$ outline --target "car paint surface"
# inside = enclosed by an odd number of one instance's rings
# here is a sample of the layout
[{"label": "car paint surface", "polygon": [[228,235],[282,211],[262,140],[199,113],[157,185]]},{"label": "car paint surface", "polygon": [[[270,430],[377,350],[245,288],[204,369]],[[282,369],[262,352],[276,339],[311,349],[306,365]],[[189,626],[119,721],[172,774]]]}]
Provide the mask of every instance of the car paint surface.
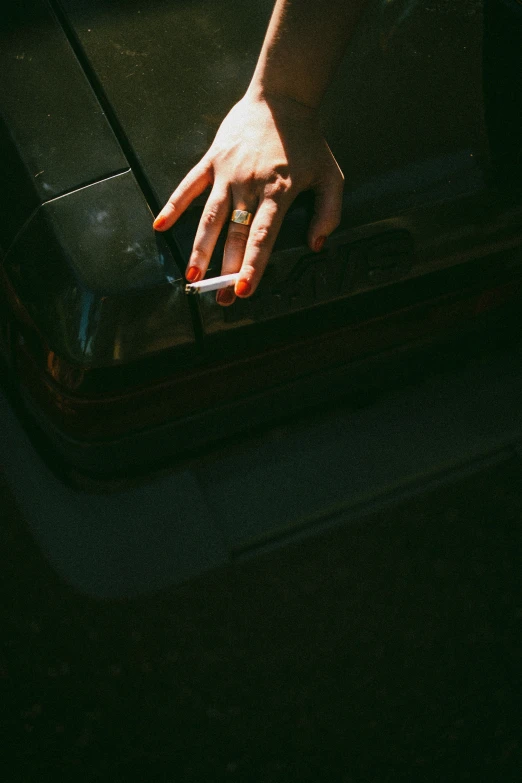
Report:
[{"label": "car paint surface", "polygon": [[[200,443],[206,427],[213,437],[251,423],[252,399],[259,423],[290,407],[339,394],[356,361],[466,327],[482,309],[483,288],[491,287],[490,302],[500,303],[516,292],[522,240],[521,203],[506,186],[508,165],[497,165],[503,139],[494,96],[507,71],[483,21],[482,4],[472,0],[426,4],[402,1],[370,2],[325,101],[322,113],[326,136],[346,176],[342,223],[317,256],[305,244],[306,227],[314,205],[309,193],[297,198],[284,223],[264,278],[254,297],[221,309],[211,294],[186,300],[182,280],[205,197],[199,199],[165,236],[154,235],[151,221],[169,194],[206,151],[222,118],[248,85],[272,6],[271,0],[259,0],[249,7],[247,24],[232,0],[139,3],[99,0],[31,0],[32,15],[12,5],[0,28],[3,39],[0,55],[8,78],[2,82],[0,136],[7,187],[2,190],[1,277],[0,348],[32,413],[73,462],[75,449],[90,469],[120,454],[122,467],[140,460],[140,443],[159,437],[161,454],[188,442]],[[212,260],[210,275],[219,274],[223,235]],[[235,416],[233,425],[223,426],[223,411]],[[509,29],[509,19],[497,20],[502,30]]]},{"label": "car paint surface", "polygon": [[1,74],[0,85],[0,162],[2,218],[0,222],[0,246],[6,251],[20,228],[39,204],[128,168],[128,163],[88,80],[85,75],[64,32],[54,17],[48,4],[39,0],[30,0],[23,4],[11,2],[4,4],[0,21],[1,46],[0,51]]}]

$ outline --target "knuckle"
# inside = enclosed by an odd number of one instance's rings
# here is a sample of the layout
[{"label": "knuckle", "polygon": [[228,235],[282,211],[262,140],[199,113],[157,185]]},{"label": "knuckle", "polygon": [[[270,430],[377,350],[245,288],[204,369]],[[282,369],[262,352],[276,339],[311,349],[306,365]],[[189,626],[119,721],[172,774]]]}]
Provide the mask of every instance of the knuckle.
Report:
[{"label": "knuckle", "polygon": [[260,225],[251,229],[250,238],[250,242],[254,247],[258,248],[262,247],[269,241],[270,237],[270,227],[266,225]]},{"label": "knuckle", "polygon": [[248,235],[239,231],[230,231],[227,237],[226,244],[230,247],[228,248],[244,249],[247,243],[248,239]]},{"label": "knuckle", "polygon": [[290,178],[277,178],[275,181],[267,183],[265,190],[265,196],[274,200],[278,200],[286,196],[292,189],[292,182]]},{"label": "knuckle", "polygon": [[239,179],[241,186],[247,189],[254,189],[258,182],[258,178],[254,171],[250,170],[242,173]]},{"label": "knuckle", "polygon": [[255,266],[248,262],[244,262],[241,268],[241,276],[249,280],[252,286],[254,285],[256,279],[259,275],[259,270]]},{"label": "knuckle", "polygon": [[200,266],[206,262],[207,255],[203,246],[198,244],[195,244],[192,250],[190,261],[190,265]]},{"label": "knuckle", "polygon": [[340,225],[341,221],[341,215],[336,211],[330,213],[327,217],[328,226],[330,231],[332,231]]},{"label": "knuckle", "polygon": [[281,180],[286,180],[290,178],[290,167],[287,161],[280,161],[274,165],[273,172],[271,177],[272,181]]},{"label": "knuckle", "polygon": [[212,228],[218,223],[220,216],[220,211],[217,205],[213,205],[206,208],[202,214],[201,221],[203,228]]}]

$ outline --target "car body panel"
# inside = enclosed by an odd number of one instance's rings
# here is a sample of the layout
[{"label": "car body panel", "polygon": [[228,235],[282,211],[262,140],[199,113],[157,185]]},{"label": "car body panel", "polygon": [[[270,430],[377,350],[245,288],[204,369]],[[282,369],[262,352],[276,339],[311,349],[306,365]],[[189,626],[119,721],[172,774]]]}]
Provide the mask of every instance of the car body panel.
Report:
[{"label": "car body panel", "polygon": [[[488,148],[484,129],[481,63],[482,20],[477,0],[436,4],[432,9],[419,2],[369,2],[367,13],[358,28],[343,63],[329,89],[322,113],[328,140],[346,176],[348,192],[381,177],[384,172],[401,171],[417,163],[425,164],[414,183],[402,181],[409,193],[410,206],[425,204],[430,186],[434,186],[434,198],[446,197],[440,183],[440,157],[464,153],[475,158],[475,166]],[[200,0],[143,4],[104,0],[62,0],[65,19],[108,99],[159,202],[163,202],[207,150],[223,117],[248,87],[273,4],[272,0],[257,0],[249,5],[248,18],[238,13],[237,3],[231,0],[210,3]],[[387,196],[388,214],[372,214],[382,219],[405,207]],[[450,157],[449,165],[457,177],[449,193],[458,192],[459,171]],[[407,19],[400,23],[405,4],[412,7]]]},{"label": "car body panel", "polygon": [[194,332],[180,274],[165,243],[150,230],[151,214],[132,173],[128,171],[46,202],[33,215],[24,231],[19,234],[5,257],[4,269],[17,300],[23,303],[28,315],[46,340],[53,354],[70,363],[83,367],[96,367],[132,361],[143,355],[194,344]]},{"label": "car body panel", "polygon": [[38,0],[30,0],[25,4],[6,3],[0,21],[0,176],[3,184],[0,196],[3,218],[0,222],[0,246],[6,251],[17,232],[39,204],[87,184],[128,168],[128,163],[66,36],[47,4]]},{"label": "car body panel", "polygon": [[[484,32],[481,5],[474,0],[427,5],[411,0],[371,1],[323,105],[325,134],[346,176],[342,222],[317,256],[306,246],[306,229],[314,207],[311,193],[299,195],[285,219],[264,278],[253,297],[222,309],[212,294],[186,298],[182,281],[205,196],[200,197],[168,233],[154,235],[151,219],[184,176],[206,151],[222,118],[248,85],[273,1],[252,2],[246,20],[232,0],[139,3],[102,0],[32,0],[33,17],[13,8],[0,30],[9,79],[0,90],[6,185],[2,193],[0,347],[26,409],[69,463],[91,472],[124,471],[152,458],[158,460],[347,392],[362,375],[360,362],[385,362],[389,353],[406,351],[474,328],[485,312],[518,301],[522,270],[522,203],[506,162],[497,165],[504,143],[495,90],[506,83],[507,63],[521,58],[521,46],[505,61]],[[222,233],[208,274],[219,274],[224,237]],[[512,144],[508,158],[515,163],[517,147]]]}]

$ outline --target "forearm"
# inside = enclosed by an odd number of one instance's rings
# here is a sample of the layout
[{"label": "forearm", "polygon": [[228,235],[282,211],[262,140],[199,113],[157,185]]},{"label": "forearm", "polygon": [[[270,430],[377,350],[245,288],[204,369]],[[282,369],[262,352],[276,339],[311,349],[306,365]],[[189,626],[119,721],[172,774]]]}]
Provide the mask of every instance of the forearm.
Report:
[{"label": "forearm", "polygon": [[292,99],[313,109],[318,107],[338,65],[361,13],[368,0],[331,0],[326,4],[319,0],[277,0],[249,90],[250,94],[258,96],[278,96]]}]

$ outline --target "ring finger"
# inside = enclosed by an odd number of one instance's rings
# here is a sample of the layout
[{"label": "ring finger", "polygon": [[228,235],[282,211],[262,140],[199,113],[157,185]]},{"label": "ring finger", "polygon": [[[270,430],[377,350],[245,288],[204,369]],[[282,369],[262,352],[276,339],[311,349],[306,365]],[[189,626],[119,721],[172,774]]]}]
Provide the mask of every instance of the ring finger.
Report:
[{"label": "ring finger", "polygon": [[[246,245],[248,240],[250,225],[230,221],[225,246],[222,267],[222,274],[229,274],[237,272],[241,269]],[[246,211],[252,215],[250,222],[252,221],[257,205],[253,201],[251,197],[243,197],[233,194],[232,199],[232,214],[237,210]],[[227,306],[231,304],[235,301],[236,297],[234,293],[234,288],[230,286],[218,292],[216,300],[219,304]]]}]

